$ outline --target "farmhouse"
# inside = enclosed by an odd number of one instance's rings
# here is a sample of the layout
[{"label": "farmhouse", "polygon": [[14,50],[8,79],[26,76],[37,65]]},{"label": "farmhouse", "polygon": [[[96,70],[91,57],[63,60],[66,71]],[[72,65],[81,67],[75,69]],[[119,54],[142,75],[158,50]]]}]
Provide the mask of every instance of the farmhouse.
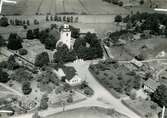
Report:
[{"label": "farmhouse", "polygon": [[145,82],[144,83],[144,91],[145,91],[149,93],[153,93],[157,88],[160,84],[161,83],[154,81],[156,80],[150,79],[149,79]]},{"label": "farmhouse", "polygon": [[78,76],[75,69],[73,68],[75,67],[66,66],[64,67],[57,69],[59,70],[54,70],[54,72],[58,77],[59,79],[65,81],[67,83],[72,86],[76,86],[81,84],[82,83],[82,79]]}]

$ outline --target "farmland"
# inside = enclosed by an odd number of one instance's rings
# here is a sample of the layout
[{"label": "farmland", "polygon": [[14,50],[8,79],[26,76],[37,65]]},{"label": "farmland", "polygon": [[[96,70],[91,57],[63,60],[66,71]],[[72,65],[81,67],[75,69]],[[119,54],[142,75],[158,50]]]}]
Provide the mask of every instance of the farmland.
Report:
[{"label": "farmland", "polygon": [[127,10],[122,7],[121,7],[111,4],[106,3],[101,0],[16,0],[17,2],[17,4],[16,5],[8,4],[4,4],[2,12],[5,14],[13,14],[28,15],[32,15],[39,14],[43,15],[48,14],[53,14],[53,15],[57,13],[60,14],[64,13],[83,14],[119,14],[117,13],[127,14],[128,12]]}]

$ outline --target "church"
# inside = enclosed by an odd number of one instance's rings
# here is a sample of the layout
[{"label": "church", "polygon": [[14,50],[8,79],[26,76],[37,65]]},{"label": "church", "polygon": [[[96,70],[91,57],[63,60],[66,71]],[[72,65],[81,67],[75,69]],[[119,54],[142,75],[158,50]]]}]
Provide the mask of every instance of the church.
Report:
[{"label": "church", "polygon": [[68,24],[64,24],[63,27],[60,32],[60,38],[58,42],[56,43],[56,47],[61,46],[65,44],[68,48],[69,49],[73,49],[73,45],[75,41],[75,39],[72,39],[71,34],[70,26]]}]

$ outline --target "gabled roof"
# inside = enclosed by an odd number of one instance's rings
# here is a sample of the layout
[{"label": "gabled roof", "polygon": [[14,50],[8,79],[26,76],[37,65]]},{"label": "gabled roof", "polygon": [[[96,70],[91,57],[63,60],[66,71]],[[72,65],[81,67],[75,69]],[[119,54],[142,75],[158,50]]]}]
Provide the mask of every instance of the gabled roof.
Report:
[{"label": "gabled roof", "polygon": [[143,83],[145,84],[144,85],[150,88],[155,91],[160,84],[161,83],[154,81],[156,80],[150,79],[149,79]]},{"label": "gabled roof", "polygon": [[63,67],[62,68],[63,72],[64,71],[66,79],[69,80],[70,80],[76,75],[76,71],[74,67],[69,66],[65,66]]}]

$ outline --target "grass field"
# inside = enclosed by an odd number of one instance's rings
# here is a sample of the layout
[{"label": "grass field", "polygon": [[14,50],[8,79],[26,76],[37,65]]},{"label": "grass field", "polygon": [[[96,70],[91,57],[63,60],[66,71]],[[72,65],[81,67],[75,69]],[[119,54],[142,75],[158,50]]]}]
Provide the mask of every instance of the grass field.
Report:
[{"label": "grass field", "polygon": [[56,13],[67,13],[86,14],[116,14],[121,12],[122,13],[127,13],[127,11],[125,8],[121,7],[111,4],[106,3],[101,0],[16,0],[18,4],[14,5],[10,4],[5,4],[4,3],[2,12],[5,14],[12,14],[31,15],[35,15],[36,13],[41,14],[45,14],[49,13],[54,15]]},{"label": "grass field", "polygon": [[110,109],[106,109],[97,107],[91,107],[89,108],[81,108],[68,111],[64,112],[49,116],[46,118],[128,118],[128,117],[115,111],[115,110]]}]

